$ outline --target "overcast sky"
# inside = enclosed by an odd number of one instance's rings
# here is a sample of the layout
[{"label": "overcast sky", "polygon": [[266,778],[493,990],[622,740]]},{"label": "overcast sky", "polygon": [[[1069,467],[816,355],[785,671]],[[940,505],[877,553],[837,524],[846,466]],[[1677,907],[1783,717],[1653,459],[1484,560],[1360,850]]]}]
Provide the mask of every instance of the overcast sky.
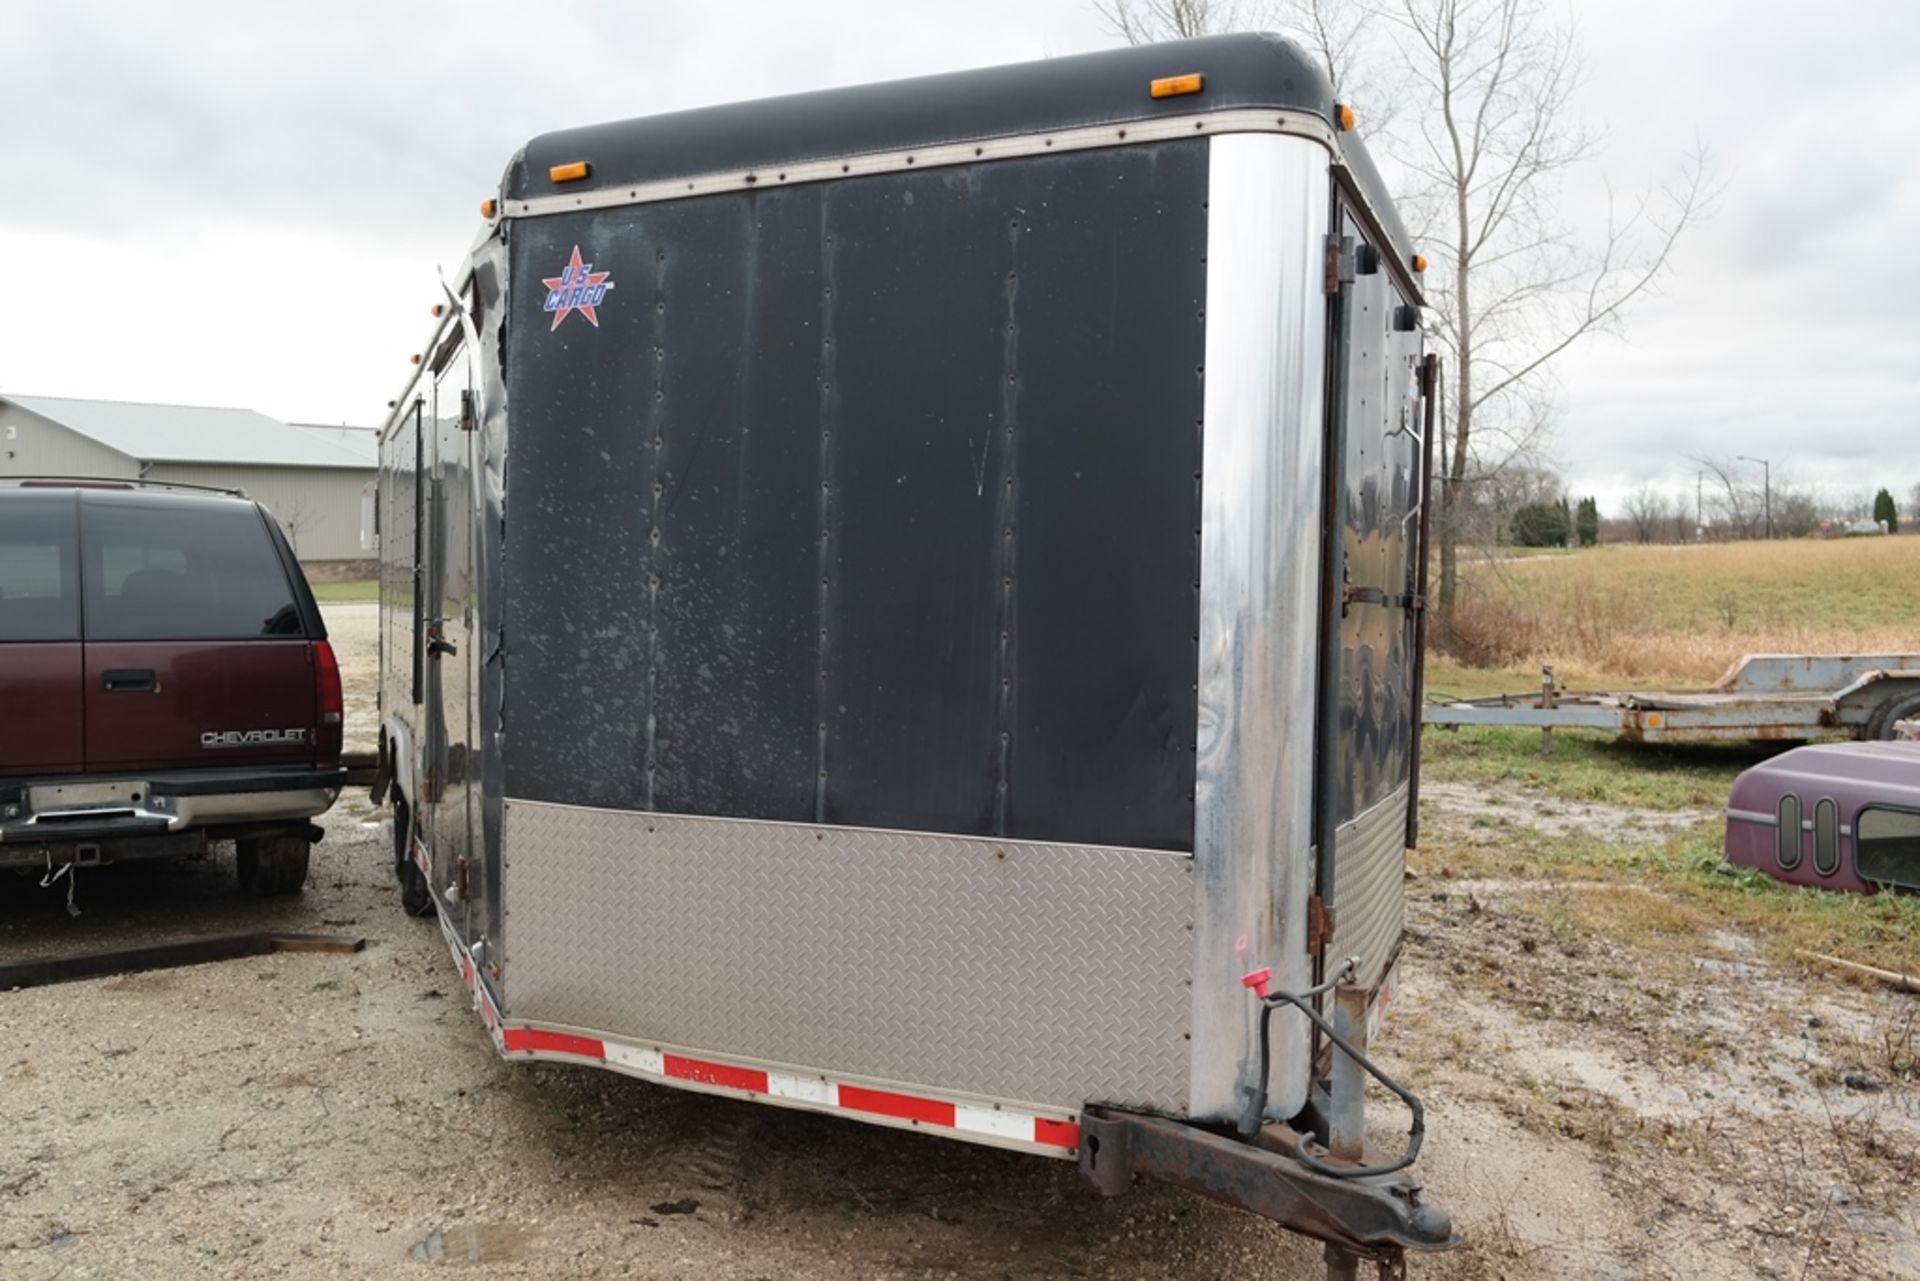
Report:
[{"label": "overcast sky", "polygon": [[[286,420],[373,424],[399,389],[428,325],[438,266],[452,271],[479,228],[477,208],[520,143],[544,130],[734,99],[1089,50],[1113,43],[1085,0],[821,0],[817,3],[442,3],[0,0],[0,392],[247,406]],[[1884,483],[1904,497],[1920,474],[1920,4],[1899,0],[1573,0],[1590,70],[1578,109],[1606,142],[1569,194],[1589,204],[1605,180],[1625,191],[1674,172],[1697,135],[1713,148],[1726,186],[1715,217],[1682,243],[1671,278],[1631,314],[1623,338],[1595,338],[1559,364],[1555,455],[1573,488],[1612,500],[1642,481],[1691,486],[1690,454],[1769,456],[1777,477],[1845,491]]]}]

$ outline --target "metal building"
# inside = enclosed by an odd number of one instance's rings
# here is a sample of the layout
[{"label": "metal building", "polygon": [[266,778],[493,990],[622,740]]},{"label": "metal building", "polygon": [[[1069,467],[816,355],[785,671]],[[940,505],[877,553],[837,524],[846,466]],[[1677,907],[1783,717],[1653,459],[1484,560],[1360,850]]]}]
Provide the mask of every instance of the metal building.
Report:
[{"label": "metal building", "polygon": [[48,475],[140,478],[237,489],[260,501],[279,518],[300,559],[307,564],[361,560],[369,555],[362,545],[362,496],[376,469],[371,447],[360,448],[350,429],[290,425],[250,410],[0,394],[0,476]]}]

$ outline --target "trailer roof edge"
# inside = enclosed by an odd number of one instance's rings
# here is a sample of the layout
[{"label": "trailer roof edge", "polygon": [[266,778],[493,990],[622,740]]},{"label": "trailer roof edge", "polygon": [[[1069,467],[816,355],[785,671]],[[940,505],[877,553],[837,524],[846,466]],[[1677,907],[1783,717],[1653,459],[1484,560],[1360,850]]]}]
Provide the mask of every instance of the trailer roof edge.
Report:
[{"label": "trailer roof edge", "polygon": [[[1335,139],[1336,160],[1346,166],[1403,262],[1412,256],[1412,244],[1358,135],[1335,131],[1336,103],[1332,86],[1314,59],[1291,41],[1272,34],[1235,34],[1136,47],[707,107],[553,132],[533,138],[511,161],[503,178],[502,194],[508,202],[542,202],[559,195],[590,197],[582,205],[610,203],[591,194],[736,171],[746,174],[825,159],[938,147],[1048,132],[1116,126],[1251,109],[1308,114],[1327,124]],[[1148,88],[1156,78],[1194,74],[1204,78],[1197,94],[1153,98]],[[552,170],[585,161],[587,177],[555,182]]]}]

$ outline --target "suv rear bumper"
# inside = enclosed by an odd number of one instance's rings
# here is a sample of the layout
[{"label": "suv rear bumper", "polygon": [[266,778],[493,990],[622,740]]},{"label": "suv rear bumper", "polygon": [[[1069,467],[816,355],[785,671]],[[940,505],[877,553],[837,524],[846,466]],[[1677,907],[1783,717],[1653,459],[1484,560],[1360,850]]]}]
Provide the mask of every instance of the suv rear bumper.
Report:
[{"label": "suv rear bumper", "polygon": [[[161,771],[143,776],[114,777],[86,776],[0,781],[0,847],[34,847],[164,836],[240,825],[305,820],[331,807],[346,779],[345,768],[269,767],[249,770]],[[0,865],[15,861],[0,857]]]}]

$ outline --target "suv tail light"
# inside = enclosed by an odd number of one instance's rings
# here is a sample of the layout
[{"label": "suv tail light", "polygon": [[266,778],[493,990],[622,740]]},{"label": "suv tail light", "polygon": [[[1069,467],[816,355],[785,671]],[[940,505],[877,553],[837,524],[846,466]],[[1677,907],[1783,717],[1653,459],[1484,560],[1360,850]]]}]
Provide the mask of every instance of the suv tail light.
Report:
[{"label": "suv tail light", "polygon": [[312,655],[315,674],[318,723],[317,745],[323,760],[333,760],[339,756],[342,743],[344,708],[342,681],[337,659],[329,641],[312,642]]}]

